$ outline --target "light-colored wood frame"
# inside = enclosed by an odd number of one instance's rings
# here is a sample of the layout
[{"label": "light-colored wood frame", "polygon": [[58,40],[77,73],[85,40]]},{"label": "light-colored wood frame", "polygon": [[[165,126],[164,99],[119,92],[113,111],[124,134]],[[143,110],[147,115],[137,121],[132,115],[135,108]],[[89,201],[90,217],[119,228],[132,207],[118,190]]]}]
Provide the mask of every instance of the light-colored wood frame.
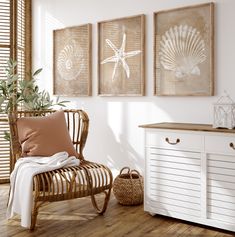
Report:
[{"label": "light-colored wood frame", "polygon": [[33,0],[27,1],[29,0],[25,0],[26,15],[25,18],[25,46],[26,44],[25,53],[25,71],[26,73],[31,72],[32,68],[32,5],[31,1]]},{"label": "light-colored wood frame", "polygon": [[213,96],[214,94],[214,3],[213,2],[209,3],[201,4],[189,6],[167,10],[157,11],[159,12],[154,12],[153,16],[154,26],[153,24],[154,29],[153,30],[154,34],[153,39],[154,43],[153,47],[154,55],[154,60],[153,58],[154,63],[153,67],[154,85],[153,91],[154,95],[168,96],[167,95],[169,94],[159,94],[157,91],[157,80],[161,80],[157,77],[156,68],[156,64],[158,55],[156,44],[157,26],[158,28],[157,21],[157,16],[160,14],[166,14],[175,11],[192,9],[206,7],[208,6],[210,13],[208,17],[208,22],[210,22],[210,31],[211,33],[209,37],[210,43],[210,47],[209,45],[210,51],[210,56],[209,60],[210,60],[208,69],[210,72],[210,78],[207,80],[210,80],[210,88],[207,94],[199,94],[195,95],[188,93],[190,94],[184,93],[186,94],[169,95],[172,96]]},{"label": "light-colored wood frame", "polygon": [[[85,160],[83,153],[87,138],[89,125],[89,118],[85,111],[79,110],[64,110],[66,120],[68,129],[71,135],[71,139],[74,146],[79,155],[80,165],[71,167],[57,169],[55,170],[38,174],[33,177],[33,207],[31,217],[31,225],[30,229],[34,230],[37,218],[38,210],[44,203],[60,201],[90,196],[94,207],[99,214],[103,214],[106,210],[110,197],[112,187],[113,177],[109,168],[103,165]],[[17,124],[17,119],[21,117],[46,116],[54,112],[54,111],[49,110],[47,111],[19,111],[9,114],[9,121],[11,137],[11,144],[12,160],[14,164],[21,155],[22,150],[21,144],[19,142]],[[103,203],[97,203],[96,198],[96,194],[98,194],[103,192],[104,196]],[[61,191],[61,187],[65,187],[65,190]],[[55,182],[51,181],[55,178]]]},{"label": "light-colored wood frame", "polygon": [[[98,63],[97,67],[98,81],[98,95],[101,96],[144,96],[145,94],[145,16],[146,15],[142,14],[141,15],[137,15],[126,17],[109,20],[102,21],[97,23],[98,27]],[[132,93],[106,93],[102,93],[101,88],[101,79],[102,81],[101,74],[101,69],[100,65],[101,61],[101,25],[107,23],[129,20],[136,17],[140,17],[141,21],[140,28],[141,35],[140,50],[142,51],[141,56],[141,60],[140,64],[141,70],[140,81],[141,87],[139,93],[132,94]],[[110,76],[110,80],[112,80],[111,78]]]},{"label": "light-colored wood frame", "polygon": [[[58,29],[53,31],[53,94],[56,95],[63,96],[76,97],[91,96],[92,94],[92,84],[91,80],[92,76],[92,61],[91,63],[92,57],[92,24],[88,23],[89,24],[83,24],[83,25],[67,27],[62,29]],[[76,29],[79,30],[79,28],[85,28],[83,27],[87,27],[87,35],[85,36],[84,34],[80,34],[80,39],[77,40],[84,40],[84,37],[87,37],[86,42],[86,47],[84,50],[87,57],[86,59],[87,63],[86,66],[87,70],[87,74],[83,72],[83,77],[86,77],[82,80],[86,81],[86,88],[82,88],[85,92],[86,93],[74,92],[72,95],[70,92],[66,92],[66,91],[62,93],[56,87],[56,80],[63,80],[60,78],[55,78],[57,77],[56,68],[56,54],[58,53],[55,44],[55,39],[57,32],[66,31],[70,30],[73,31]],[[69,81],[65,87],[63,88],[67,88],[69,87],[73,88],[75,90],[78,86],[83,86],[82,83],[70,83],[73,81]],[[78,80],[79,76],[76,80]],[[73,84],[75,85],[70,85]]]}]

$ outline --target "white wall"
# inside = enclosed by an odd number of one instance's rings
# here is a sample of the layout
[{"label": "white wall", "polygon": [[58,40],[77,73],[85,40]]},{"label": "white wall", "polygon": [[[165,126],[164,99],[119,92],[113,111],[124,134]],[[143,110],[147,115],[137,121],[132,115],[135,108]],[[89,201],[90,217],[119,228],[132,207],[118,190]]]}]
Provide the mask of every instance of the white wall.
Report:
[{"label": "white wall", "polygon": [[[55,29],[89,23],[93,23],[93,56],[92,60],[93,74],[92,79],[93,93],[92,97],[86,98],[67,98],[72,101],[68,107],[77,108],[83,108],[88,112],[90,119],[90,131],[85,152],[87,159],[107,164],[115,171],[119,170],[121,167],[126,166],[143,170],[144,158],[144,135],[143,130],[137,127],[141,124],[169,121],[180,122],[205,123],[212,123],[212,103],[226,90],[235,101],[235,75],[234,71],[235,67],[234,61],[235,49],[235,28],[233,25],[235,21],[235,0],[217,0],[215,8],[215,54],[216,58],[215,63],[215,89],[216,97],[159,97],[153,96],[153,77],[152,73],[153,69],[153,12],[156,11],[200,3],[205,3],[205,1],[197,0],[110,0],[33,0],[33,61],[34,69],[42,67],[43,71],[40,76],[39,81],[40,86],[52,92],[53,52],[53,44],[52,31]],[[97,97],[97,22],[110,19],[135,15],[137,14],[146,14],[146,83],[147,87],[146,96],[142,97]]]}]

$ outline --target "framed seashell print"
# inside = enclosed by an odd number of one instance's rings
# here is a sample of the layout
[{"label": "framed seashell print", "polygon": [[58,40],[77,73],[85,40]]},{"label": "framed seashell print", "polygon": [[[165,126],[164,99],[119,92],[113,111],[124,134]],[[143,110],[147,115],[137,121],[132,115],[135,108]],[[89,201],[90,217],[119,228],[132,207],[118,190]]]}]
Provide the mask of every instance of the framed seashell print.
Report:
[{"label": "framed seashell print", "polygon": [[91,96],[91,24],[86,24],[79,26],[69,27],[62,29],[54,30],[53,35],[54,46],[53,59],[54,64],[53,67],[53,94],[55,95],[76,97],[79,96]]},{"label": "framed seashell print", "polygon": [[144,39],[145,23],[144,25],[145,15],[138,15],[136,16],[126,17],[117,19],[100,22],[98,24],[98,94],[101,96],[140,96],[144,95],[145,88],[144,71],[144,62],[145,50],[144,48],[145,44]]},{"label": "framed seashell print", "polygon": [[158,12],[154,13],[154,95],[187,96],[212,96],[214,93],[214,3],[207,3],[206,4],[202,4]]}]

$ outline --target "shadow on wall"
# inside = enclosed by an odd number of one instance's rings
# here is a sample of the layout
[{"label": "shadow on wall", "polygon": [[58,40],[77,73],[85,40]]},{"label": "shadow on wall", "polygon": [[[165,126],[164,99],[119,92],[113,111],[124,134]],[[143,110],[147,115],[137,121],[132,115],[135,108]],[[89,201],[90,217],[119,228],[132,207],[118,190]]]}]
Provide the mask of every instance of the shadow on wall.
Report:
[{"label": "shadow on wall", "polygon": [[[119,102],[105,103],[102,101],[101,103],[90,111],[87,111],[89,115],[90,119],[90,130],[88,142],[86,149],[88,157],[88,159],[95,159],[96,162],[102,162],[111,168],[115,177],[118,174],[121,168],[128,166],[133,169],[137,169],[142,171],[144,157],[140,153],[132,140],[132,133],[141,132],[137,125],[132,125],[134,129],[127,129],[127,126],[130,126],[130,121],[126,112],[123,107],[125,107],[124,103]],[[84,109],[88,106],[84,105]]]},{"label": "shadow on wall", "polygon": [[111,168],[113,172],[117,175],[121,169],[122,168],[126,166],[131,168],[132,169],[136,169],[142,172],[143,172],[143,165],[144,167],[143,158],[145,158],[140,156],[136,151],[130,144],[126,138],[125,135],[121,134],[119,136],[118,142],[116,139],[110,127],[108,127],[109,132],[109,143],[111,138],[113,143],[112,147],[110,146],[106,147],[105,151],[105,155],[107,158],[107,165]]},{"label": "shadow on wall", "polygon": [[[135,101],[129,101],[129,98],[125,98],[125,101],[121,101],[117,98],[113,98],[106,102],[103,98],[97,98],[95,106],[90,107],[90,103],[82,103],[84,108],[88,113],[90,117],[90,130],[88,142],[86,149],[88,155],[88,159],[95,159],[96,162],[102,162],[111,168],[115,176],[118,174],[121,168],[128,166],[132,169],[136,169],[143,174],[144,170],[144,129],[137,127],[141,124],[154,122],[158,122],[162,117],[169,120],[169,116],[163,110],[158,108],[153,101],[143,101],[145,98],[135,98]],[[158,116],[158,121],[154,118]]]}]

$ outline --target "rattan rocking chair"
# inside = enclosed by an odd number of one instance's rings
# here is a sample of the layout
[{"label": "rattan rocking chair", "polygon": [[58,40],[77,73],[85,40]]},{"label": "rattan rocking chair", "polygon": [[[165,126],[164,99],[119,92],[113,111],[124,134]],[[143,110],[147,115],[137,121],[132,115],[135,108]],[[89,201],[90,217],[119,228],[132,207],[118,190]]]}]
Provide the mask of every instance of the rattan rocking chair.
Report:
[{"label": "rattan rocking chair", "polygon": [[[83,151],[86,141],[88,133],[89,120],[87,114],[81,110],[64,110],[68,129],[71,135],[71,138],[77,152],[79,153],[80,165],[75,167],[63,168],[39,174],[34,176],[33,181],[34,186],[33,191],[33,205],[31,217],[31,223],[30,230],[34,230],[37,218],[38,210],[41,205],[48,202],[52,202],[72,199],[90,196],[94,207],[99,214],[103,214],[106,210],[110,197],[113,178],[110,169],[103,165],[87,161],[83,158]],[[18,139],[17,128],[17,124],[16,122],[19,117],[38,116],[46,116],[56,111],[17,111],[17,112],[9,114],[9,121],[11,137],[11,142],[12,168],[21,154],[21,146]],[[104,193],[104,200],[100,208],[97,203],[95,195],[100,193]],[[56,181],[51,182],[52,178]],[[61,191],[61,184],[63,188]]]}]

